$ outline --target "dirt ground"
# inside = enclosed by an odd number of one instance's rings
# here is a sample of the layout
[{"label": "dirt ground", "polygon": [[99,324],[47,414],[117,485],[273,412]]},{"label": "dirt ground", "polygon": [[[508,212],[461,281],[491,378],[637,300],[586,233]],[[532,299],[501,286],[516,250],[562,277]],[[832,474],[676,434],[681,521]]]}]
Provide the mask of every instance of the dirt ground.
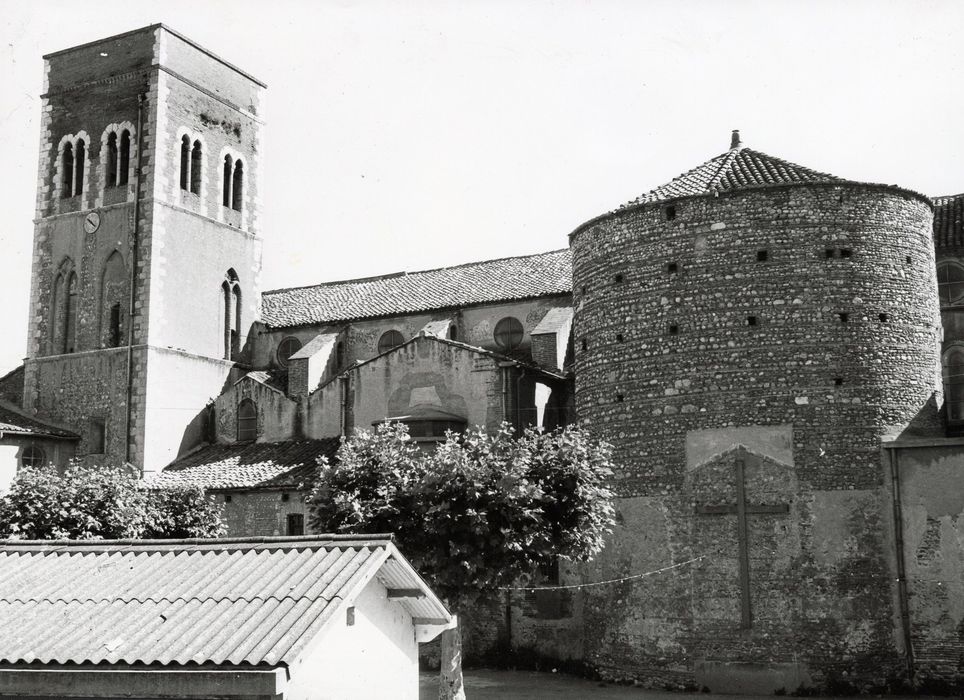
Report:
[{"label": "dirt ground", "polygon": [[[770,696],[746,696],[697,693],[676,693],[607,684],[566,675],[523,671],[500,671],[481,669],[474,669],[465,673],[464,680],[467,700],[580,700],[586,698],[592,700],[674,700],[694,699],[709,700],[745,700]],[[438,689],[438,672],[428,673],[423,671],[420,675],[420,700],[436,700]],[[899,700],[898,696],[886,696],[886,700]],[[913,700],[926,700],[926,696],[916,696]],[[844,700],[828,697],[823,700]]]}]

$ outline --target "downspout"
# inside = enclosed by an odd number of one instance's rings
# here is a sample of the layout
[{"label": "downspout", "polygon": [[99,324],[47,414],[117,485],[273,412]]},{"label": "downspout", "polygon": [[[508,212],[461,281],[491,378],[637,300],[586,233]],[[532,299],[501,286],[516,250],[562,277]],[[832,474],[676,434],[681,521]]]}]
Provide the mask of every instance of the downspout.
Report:
[{"label": "downspout", "polygon": [[[131,429],[133,406],[133,366],[134,325],[135,303],[136,299],[135,288],[137,274],[139,239],[139,228],[143,147],[142,127],[143,123],[143,109],[145,98],[144,93],[138,93],[137,128],[137,155],[135,177],[134,221],[132,235],[131,268],[130,274],[129,293],[128,335],[126,366],[126,387],[125,452],[125,463],[130,464],[131,460]],[[140,468],[140,477],[144,478],[144,464]]]},{"label": "downspout", "polygon": [[913,684],[915,673],[910,622],[909,602],[904,551],[902,512],[899,472],[899,449],[895,447],[888,450],[891,479],[895,540],[898,592],[902,630],[904,640],[908,679]]},{"label": "downspout", "polygon": [[341,390],[340,429],[340,434],[344,437],[347,433],[348,428],[347,411],[347,404],[349,387],[348,383],[350,379],[346,373],[339,378]]}]

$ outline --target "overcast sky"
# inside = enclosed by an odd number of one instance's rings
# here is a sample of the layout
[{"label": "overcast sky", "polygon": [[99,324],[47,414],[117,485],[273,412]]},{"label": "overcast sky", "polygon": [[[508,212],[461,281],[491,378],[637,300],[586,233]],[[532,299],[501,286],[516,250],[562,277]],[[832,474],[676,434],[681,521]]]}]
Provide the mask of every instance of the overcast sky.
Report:
[{"label": "overcast sky", "polygon": [[0,0],[0,127],[4,136],[0,182],[0,287],[6,315],[0,348],[0,372],[13,367],[25,352],[43,54],[157,22],[165,23],[268,83],[263,180],[264,288],[293,286],[559,249],[575,226],[726,150],[732,128],[740,128],[748,147],[847,178],[898,184],[933,196],[964,191],[964,7],[960,0],[775,2],[769,0],[552,2],[539,0],[432,2],[121,0]]}]

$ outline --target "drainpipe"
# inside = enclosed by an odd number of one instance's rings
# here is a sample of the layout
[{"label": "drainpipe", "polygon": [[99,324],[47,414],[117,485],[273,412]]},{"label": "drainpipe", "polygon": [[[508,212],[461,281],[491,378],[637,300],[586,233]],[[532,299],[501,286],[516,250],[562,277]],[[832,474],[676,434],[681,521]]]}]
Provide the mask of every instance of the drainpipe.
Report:
[{"label": "drainpipe", "polygon": [[895,447],[888,450],[892,492],[896,555],[898,592],[902,629],[905,647],[905,655],[907,666],[908,680],[913,683],[915,673],[910,622],[909,601],[904,550],[901,495],[899,473],[899,449]]},{"label": "drainpipe", "polygon": [[347,373],[339,378],[341,390],[341,406],[340,415],[341,419],[340,432],[342,436],[346,436],[348,428],[347,409],[347,404],[349,388],[349,378]]},{"label": "drainpipe", "polygon": [[[135,176],[135,188],[134,219],[132,235],[131,269],[130,275],[128,329],[126,367],[126,408],[125,431],[125,462],[129,464],[131,460],[131,429],[133,404],[133,367],[134,319],[136,298],[135,289],[137,274],[139,235],[139,217],[140,213],[143,142],[142,130],[143,124],[143,109],[146,96],[141,92],[138,96],[137,127],[137,156]],[[140,468],[140,477],[144,478],[144,464]]]}]

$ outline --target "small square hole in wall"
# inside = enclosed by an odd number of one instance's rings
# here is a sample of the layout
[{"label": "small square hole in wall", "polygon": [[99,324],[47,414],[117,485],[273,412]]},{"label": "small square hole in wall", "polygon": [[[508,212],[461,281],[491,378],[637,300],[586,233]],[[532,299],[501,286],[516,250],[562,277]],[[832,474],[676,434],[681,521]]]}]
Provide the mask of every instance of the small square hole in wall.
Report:
[{"label": "small square hole in wall", "polygon": [[616,335],[616,340],[619,344],[620,343],[624,342],[624,337],[622,333]]},{"label": "small square hole in wall", "polygon": [[624,395],[622,394],[616,394],[615,399],[616,403],[620,403],[624,402]]},{"label": "small square hole in wall", "polygon": [[674,220],[677,215],[676,207],[672,205],[669,205],[664,208],[664,216],[667,221]]},{"label": "small square hole in wall", "polygon": [[878,318],[881,323],[885,323],[889,322],[889,314],[885,313],[879,313]]},{"label": "small square hole in wall", "polygon": [[232,502],[232,498],[231,494],[225,494],[224,498],[224,502],[226,503],[230,503]]},{"label": "small square hole in wall", "polygon": [[756,258],[758,262],[763,262],[768,260],[768,250],[758,250]]},{"label": "small square hole in wall", "polygon": [[583,285],[582,287],[581,285],[581,295],[583,295],[583,296],[587,294],[587,286]]},{"label": "small square hole in wall", "polygon": [[852,253],[851,249],[847,248],[843,248],[841,249],[840,250],[840,257],[843,258],[850,258],[852,257]]},{"label": "small square hole in wall", "polygon": [[290,497],[289,498],[289,494],[285,493],[282,493],[281,497],[281,501],[284,502],[288,502]]},{"label": "small square hole in wall", "polygon": [[842,312],[838,314],[839,321],[842,323],[847,323],[849,320],[849,314],[845,312]]},{"label": "small square hole in wall", "polygon": [[582,339],[581,342],[581,349],[585,352],[588,348],[588,344],[586,339]]},{"label": "small square hole in wall", "polygon": [[906,265],[912,265],[913,259],[912,261],[912,256],[908,255],[907,257],[906,255],[905,261]]},{"label": "small square hole in wall", "polygon": [[672,262],[667,264],[666,269],[667,273],[674,274],[678,272],[678,263]]},{"label": "small square hole in wall", "polygon": [[834,380],[834,385],[837,386],[842,386],[843,384],[843,378],[841,377],[835,377]]},{"label": "small square hole in wall", "polygon": [[830,248],[826,248],[828,249],[825,249],[825,258],[828,259],[832,259],[834,256],[834,249]]},{"label": "small square hole in wall", "polygon": [[747,316],[746,321],[747,326],[756,326],[757,324],[757,318],[758,317],[750,315],[752,316]]},{"label": "small square hole in wall", "polygon": [[617,273],[614,277],[614,281],[617,283],[621,283],[624,281],[624,277],[622,273]]},{"label": "small square hole in wall", "polygon": [[668,333],[671,335],[677,335],[679,331],[679,327],[678,324],[672,323],[668,325]]}]

